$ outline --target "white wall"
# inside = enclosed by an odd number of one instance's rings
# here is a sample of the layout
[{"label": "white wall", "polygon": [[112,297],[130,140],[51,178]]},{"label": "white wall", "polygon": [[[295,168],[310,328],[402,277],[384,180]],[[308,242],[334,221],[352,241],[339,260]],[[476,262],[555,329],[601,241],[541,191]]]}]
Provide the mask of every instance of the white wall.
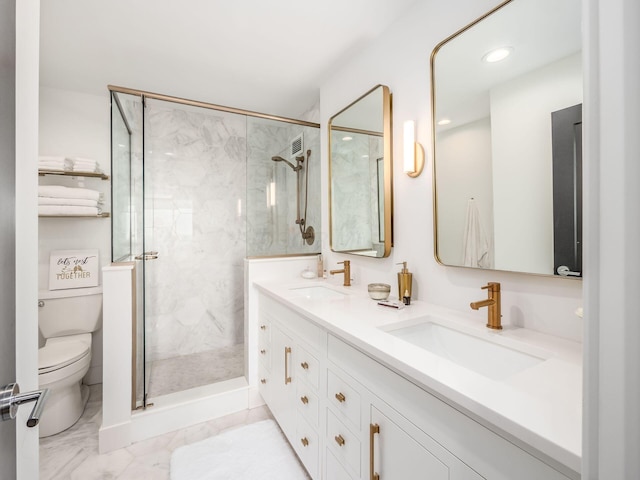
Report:
[{"label": "white wall", "polygon": [[495,267],[502,270],[523,271],[545,274],[553,274],[553,181],[551,112],[582,103],[582,67],[580,54],[575,54],[493,88],[490,93],[494,203]]},{"label": "white wall", "polygon": [[[488,281],[502,282],[503,315],[505,323],[511,323],[574,340],[581,340],[583,324],[573,311],[582,304],[582,283],[578,281],[502,272],[445,267],[435,261],[433,253],[433,214],[431,161],[429,60],[432,49],[437,43],[495,6],[493,1],[458,0],[454,7],[448,2],[429,1],[416,2],[413,8],[366,49],[335,72],[321,87],[321,123],[323,145],[327,145],[327,123],[330,117],[378,83],[389,85],[393,95],[394,174],[394,247],[388,259],[375,259],[350,256],[355,283],[384,282],[396,285],[396,263],[407,260],[409,269],[414,273],[414,298],[440,304],[463,311],[470,311],[468,302],[484,298],[486,293],[479,288]],[[420,177],[412,179],[401,172],[402,122],[409,119],[417,120],[418,138],[427,153],[427,166]],[[323,235],[323,250],[328,269],[346,256],[330,252],[328,235]],[[323,198],[324,231],[328,232],[328,199]],[[327,148],[323,152],[324,159],[323,185],[327,185]],[[486,312],[478,311],[478,321],[486,321]]]},{"label": "white wall", "polygon": [[438,217],[441,225],[438,229],[438,257],[441,262],[450,265],[464,265],[463,249],[467,209],[470,197],[474,199],[477,205],[482,226],[490,242],[490,260],[494,259],[493,250],[493,233],[494,229],[491,142],[491,119],[487,118],[472,122],[438,133],[438,157],[447,161],[438,163]]},{"label": "white wall", "polygon": [[[110,174],[110,110],[108,93],[105,88],[104,97],[41,87],[40,92],[40,115],[39,154],[91,158],[97,160],[105,173]],[[38,251],[39,275],[38,290],[48,290],[49,255],[52,250],[99,249],[100,267],[110,264],[111,249],[110,218],[39,218]],[[40,178],[40,184],[62,184],[67,186],[88,188],[98,190],[104,193],[105,201],[104,210],[109,212],[110,182],[92,178],[76,180],[68,177],[49,176]],[[85,381],[90,384],[102,382],[102,330],[94,334],[93,338],[91,367]]]}]

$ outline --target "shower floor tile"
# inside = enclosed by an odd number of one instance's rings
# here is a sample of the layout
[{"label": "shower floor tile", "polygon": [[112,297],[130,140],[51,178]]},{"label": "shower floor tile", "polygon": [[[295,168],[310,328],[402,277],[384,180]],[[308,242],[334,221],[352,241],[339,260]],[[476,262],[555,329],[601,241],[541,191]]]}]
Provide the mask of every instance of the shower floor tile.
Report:
[{"label": "shower floor tile", "polygon": [[101,479],[136,480],[144,479],[155,480],[166,480],[170,478],[169,465],[172,452],[179,447],[205,439],[232,428],[249,424],[273,417],[266,406],[243,411],[136,443],[128,447],[102,455],[98,454],[98,432],[102,416],[102,385],[92,385],[89,401],[84,413],[77,423],[69,429],[56,435],[40,439],[40,480],[97,480]]},{"label": "shower floor tile", "polygon": [[147,394],[149,399],[168,394],[239,377],[244,376],[244,344],[239,344],[227,347],[221,347],[214,350],[175,357],[151,362],[149,384]]}]

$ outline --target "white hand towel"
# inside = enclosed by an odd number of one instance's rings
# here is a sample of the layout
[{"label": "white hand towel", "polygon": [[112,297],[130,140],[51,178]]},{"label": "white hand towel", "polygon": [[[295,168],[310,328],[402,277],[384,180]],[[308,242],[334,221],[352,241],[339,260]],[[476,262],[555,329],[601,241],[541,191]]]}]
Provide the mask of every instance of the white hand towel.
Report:
[{"label": "white hand towel", "polygon": [[67,198],[83,198],[93,200],[99,200],[100,196],[99,192],[94,190],[81,188],[66,187],[57,185],[40,185],[38,188],[38,195],[44,197]]},{"label": "white hand towel", "polygon": [[468,202],[464,234],[463,257],[463,266],[486,268],[490,267],[489,250],[489,242],[482,226],[480,219],[480,213],[475,201],[472,197]]},{"label": "white hand towel", "polygon": [[38,214],[42,216],[96,216],[100,213],[100,209],[96,207],[80,206],[45,205],[38,205]]},{"label": "white hand towel", "polygon": [[45,197],[38,197],[38,205],[56,205],[60,206],[64,205],[71,206],[79,206],[98,207],[98,201],[89,199],[77,198],[67,198]]}]

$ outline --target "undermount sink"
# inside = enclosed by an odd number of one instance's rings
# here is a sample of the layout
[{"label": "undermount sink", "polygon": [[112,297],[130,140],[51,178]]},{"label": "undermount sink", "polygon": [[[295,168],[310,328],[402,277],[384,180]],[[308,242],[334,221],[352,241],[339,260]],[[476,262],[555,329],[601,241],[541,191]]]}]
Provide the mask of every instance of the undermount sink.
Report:
[{"label": "undermount sink", "polygon": [[314,286],[293,288],[289,290],[305,298],[310,299],[325,299],[340,298],[344,298],[345,294],[341,292],[328,288],[324,286],[318,285]]},{"label": "undermount sink", "polygon": [[427,320],[421,323],[395,329],[384,328],[386,332],[392,335],[475,372],[495,380],[503,380],[515,374],[544,362],[546,359],[504,346]]}]

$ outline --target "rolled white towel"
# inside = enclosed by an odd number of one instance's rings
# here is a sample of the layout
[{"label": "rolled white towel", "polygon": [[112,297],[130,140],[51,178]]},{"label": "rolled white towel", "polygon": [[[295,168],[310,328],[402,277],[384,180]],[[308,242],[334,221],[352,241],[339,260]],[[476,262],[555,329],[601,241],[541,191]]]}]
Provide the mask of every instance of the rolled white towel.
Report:
[{"label": "rolled white towel", "polygon": [[38,195],[41,197],[68,198],[83,198],[93,200],[100,200],[100,192],[94,190],[82,188],[66,187],[58,185],[38,185]]},{"label": "rolled white towel", "polygon": [[78,206],[47,205],[38,205],[38,214],[41,216],[97,216],[101,211],[98,207]]},{"label": "rolled white towel", "polygon": [[96,200],[80,198],[68,198],[46,197],[38,196],[38,204],[40,205],[77,206],[81,206],[98,207],[98,201]]}]

